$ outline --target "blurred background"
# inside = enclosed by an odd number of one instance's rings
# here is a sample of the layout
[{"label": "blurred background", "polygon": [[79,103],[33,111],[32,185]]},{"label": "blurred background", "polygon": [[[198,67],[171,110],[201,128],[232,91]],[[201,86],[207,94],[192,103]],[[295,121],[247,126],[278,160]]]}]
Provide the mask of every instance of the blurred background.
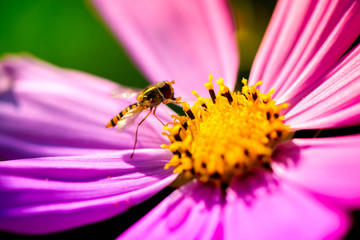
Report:
[{"label": "blurred background", "polygon": [[[19,53],[26,52],[56,65],[88,72],[126,85],[130,85],[142,88],[147,85],[147,81],[132,63],[116,40],[92,7],[87,1],[73,0],[13,0],[9,1],[0,1],[0,56],[9,53]],[[247,77],[252,62],[275,5],[275,1],[255,1],[243,0],[241,1],[232,1],[231,4],[237,24],[237,34],[239,39],[241,55],[240,78]]]},{"label": "blurred background", "polygon": [[[14,0],[8,1],[0,0],[0,56],[10,53],[29,53],[39,58],[59,66],[83,71],[106,78],[124,85],[143,88],[148,84],[146,80],[137,69],[92,7],[87,1],[75,0]],[[237,27],[237,34],[241,59],[240,68],[238,78],[248,78],[250,68],[265,31],[275,5],[276,0],[263,0],[259,1],[243,0],[234,0],[230,2]],[[99,223],[60,233],[38,237],[21,236],[4,233],[0,233],[0,239],[64,239],[78,235],[83,238],[108,239],[114,239],[151,209],[173,190],[166,189],[144,203],[123,214]],[[349,234],[348,239],[354,238],[360,230],[357,224]],[[357,220],[360,214],[356,212]]]}]

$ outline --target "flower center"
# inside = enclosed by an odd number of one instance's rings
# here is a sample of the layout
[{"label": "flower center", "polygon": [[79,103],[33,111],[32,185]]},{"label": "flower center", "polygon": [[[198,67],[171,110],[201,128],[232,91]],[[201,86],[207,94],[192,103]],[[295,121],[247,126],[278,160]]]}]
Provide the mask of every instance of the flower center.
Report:
[{"label": "flower center", "polygon": [[174,167],[174,173],[182,173],[187,178],[197,178],[204,182],[212,182],[221,187],[228,186],[234,178],[243,174],[255,168],[271,169],[270,162],[273,149],[287,134],[289,129],[283,122],[284,117],[279,114],[281,109],[286,108],[289,104],[276,105],[271,96],[274,90],[266,94],[261,94],[257,88],[262,82],[257,83],[253,86],[247,86],[247,80],[243,79],[243,87],[241,92],[232,92],[223,83],[223,79],[218,79],[217,84],[221,87],[217,95],[213,89],[212,76],[210,75],[209,82],[205,84],[212,98],[202,98],[194,91],[192,92],[198,99],[191,108],[186,103],[182,104],[186,116],[172,116],[175,122],[166,124],[164,129],[168,131],[164,135],[168,136],[171,144],[161,146],[167,148],[174,154],[170,162],[166,164],[164,168]]}]

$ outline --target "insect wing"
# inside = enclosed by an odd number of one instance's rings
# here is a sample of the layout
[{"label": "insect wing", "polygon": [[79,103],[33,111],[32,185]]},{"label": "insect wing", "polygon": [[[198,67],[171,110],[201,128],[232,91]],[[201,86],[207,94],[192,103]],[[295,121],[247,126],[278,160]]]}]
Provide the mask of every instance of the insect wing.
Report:
[{"label": "insect wing", "polygon": [[117,90],[113,91],[111,95],[113,99],[114,98],[124,99],[127,98],[134,98],[138,96],[142,91],[141,89],[126,89],[125,91],[123,90]]},{"label": "insect wing", "polygon": [[150,85],[143,89],[131,88],[127,88],[116,90],[112,93],[112,97],[115,98],[120,98],[120,99],[136,97],[145,92],[149,90],[150,89],[152,90],[156,88],[154,85]]},{"label": "insect wing", "polygon": [[133,124],[136,118],[139,114],[141,112],[145,109],[141,107],[137,107],[128,111],[118,122],[116,126],[116,129],[119,130],[124,130],[129,127]]}]

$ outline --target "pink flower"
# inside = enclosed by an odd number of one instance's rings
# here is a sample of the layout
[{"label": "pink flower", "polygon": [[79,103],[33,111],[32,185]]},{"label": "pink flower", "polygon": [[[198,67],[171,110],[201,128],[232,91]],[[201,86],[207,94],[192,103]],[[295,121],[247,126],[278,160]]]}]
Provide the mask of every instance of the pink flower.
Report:
[{"label": "pink flower", "polygon": [[[148,118],[141,127],[136,153],[133,159],[129,159],[132,149],[135,126],[122,132],[105,129],[104,125],[118,111],[133,103],[136,99],[118,100],[107,97],[119,87],[115,84],[87,74],[58,68],[27,56],[3,58],[0,67],[0,157],[8,161],[0,162],[0,230],[28,234],[45,234],[64,230],[103,220],[125,211],[130,207],[145,200],[168,185],[176,178],[171,169],[164,170],[164,166],[172,157],[172,153],[159,147],[168,140],[161,134],[161,126],[155,118]],[[271,166],[274,172],[259,170],[244,178],[236,177],[226,191],[225,199],[219,187],[194,180],[180,187],[119,238],[132,239],[182,238],[191,239],[239,239],[290,238],[305,239],[342,238],[352,224],[347,211],[360,206],[360,184],[358,154],[360,135],[307,139],[293,139],[281,142],[273,152]],[[260,91],[266,93],[272,88],[276,89],[274,96],[278,103],[291,103],[285,111],[285,123],[293,130],[338,128],[357,125],[360,121],[360,44],[350,48],[360,32],[360,3],[356,1],[282,1],[278,4],[253,66],[249,81],[252,85],[263,79]],[[98,1],[93,1],[113,30],[151,82],[166,79],[176,79],[176,95],[186,98],[192,89],[196,89],[200,96],[208,96],[203,85],[210,72],[216,77],[223,77],[231,90],[235,84],[238,60],[233,27],[225,1],[138,1],[136,5],[131,1]],[[172,111],[161,105],[156,113],[164,122],[171,122]]]}]

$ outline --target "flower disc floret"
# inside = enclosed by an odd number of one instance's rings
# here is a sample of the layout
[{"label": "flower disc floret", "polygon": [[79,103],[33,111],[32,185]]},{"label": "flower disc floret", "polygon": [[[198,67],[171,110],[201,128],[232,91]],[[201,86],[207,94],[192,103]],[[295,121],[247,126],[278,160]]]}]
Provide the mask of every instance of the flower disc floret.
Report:
[{"label": "flower disc floret", "polygon": [[219,186],[228,186],[234,178],[243,174],[255,168],[271,169],[271,157],[274,147],[287,135],[289,128],[283,124],[284,116],[280,115],[280,110],[286,108],[289,104],[276,105],[271,96],[274,90],[266,94],[261,94],[257,88],[262,82],[257,83],[253,86],[247,86],[247,80],[243,79],[243,87],[241,92],[231,92],[221,78],[217,82],[220,88],[217,95],[213,89],[212,76],[210,75],[209,82],[205,84],[210,94],[210,98],[202,98],[194,91],[197,100],[191,108],[186,102],[182,104],[186,116],[172,116],[175,121],[164,126],[168,133],[163,133],[170,139],[171,145],[163,145],[164,148],[168,148],[174,155],[165,168],[174,167],[174,173],[184,174],[185,178],[197,178],[204,182],[212,182]]}]

